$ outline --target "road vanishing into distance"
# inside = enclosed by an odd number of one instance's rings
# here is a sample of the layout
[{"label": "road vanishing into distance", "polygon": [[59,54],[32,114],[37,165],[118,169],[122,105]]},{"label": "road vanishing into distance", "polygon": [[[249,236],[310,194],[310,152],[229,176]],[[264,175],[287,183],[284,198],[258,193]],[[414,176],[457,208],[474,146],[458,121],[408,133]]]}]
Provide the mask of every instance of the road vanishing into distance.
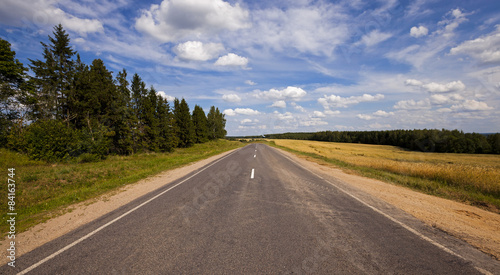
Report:
[{"label": "road vanishing into distance", "polygon": [[403,212],[332,177],[307,170],[292,158],[274,148],[261,144],[251,144],[229,154],[190,174],[30,252],[16,259],[16,268],[5,266],[0,268],[0,274],[276,274],[500,274],[499,262],[463,242],[424,224]]}]

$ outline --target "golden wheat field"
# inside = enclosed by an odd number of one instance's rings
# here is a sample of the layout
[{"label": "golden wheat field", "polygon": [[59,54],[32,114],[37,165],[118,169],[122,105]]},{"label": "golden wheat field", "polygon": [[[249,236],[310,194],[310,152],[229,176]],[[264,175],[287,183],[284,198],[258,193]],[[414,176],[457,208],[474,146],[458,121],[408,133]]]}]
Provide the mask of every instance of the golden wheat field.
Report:
[{"label": "golden wheat field", "polygon": [[[298,151],[317,155],[344,163],[350,166],[363,167],[398,175],[401,182],[401,176],[406,177],[407,185],[427,185],[425,186],[411,186],[435,193],[435,190],[428,189],[441,189],[438,193],[447,196],[464,201],[469,201],[475,204],[493,206],[500,210],[500,155],[469,154],[429,153],[409,151],[393,146],[326,142],[295,140],[273,140],[276,145]],[[419,182],[418,178],[424,180]]]}]

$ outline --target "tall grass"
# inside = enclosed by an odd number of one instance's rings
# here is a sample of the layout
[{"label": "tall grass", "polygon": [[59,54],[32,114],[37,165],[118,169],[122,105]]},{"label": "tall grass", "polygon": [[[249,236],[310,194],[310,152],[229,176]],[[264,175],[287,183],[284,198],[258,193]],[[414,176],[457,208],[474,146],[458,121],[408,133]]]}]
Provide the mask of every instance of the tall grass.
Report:
[{"label": "tall grass", "polygon": [[500,155],[453,154],[449,153],[428,153],[409,151],[392,146],[321,142],[313,141],[285,140],[274,140],[275,145],[286,148],[342,166],[355,170],[365,175],[411,187],[428,193],[480,206],[489,210],[500,213]]},{"label": "tall grass", "polygon": [[0,166],[4,172],[4,179],[0,192],[0,208],[3,214],[0,229],[1,236],[4,236],[7,231],[6,215],[7,211],[7,183],[8,168],[16,168],[16,199],[17,227],[18,231],[22,231],[55,215],[60,214],[62,209],[69,205],[95,197],[124,185],[132,183],[165,170],[176,168],[244,145],[242,143],[223,140],[219,140],[196,145],[190,148],[178,149],[171,153],[159,153],[139,154],[128,156],[111,156],[104,161],[89,163],[59,163],[53,164],[29,160],[26,156],[0,148]]}]

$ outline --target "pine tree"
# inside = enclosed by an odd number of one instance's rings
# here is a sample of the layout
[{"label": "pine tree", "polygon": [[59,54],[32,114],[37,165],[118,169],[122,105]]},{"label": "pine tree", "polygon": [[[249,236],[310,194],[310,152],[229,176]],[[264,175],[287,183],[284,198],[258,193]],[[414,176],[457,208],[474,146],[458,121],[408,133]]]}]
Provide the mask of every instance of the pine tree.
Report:
[{"label": "pine tree", "polygon": [[131,84],[131,105],[133,113],[134,119],[134,124],[132,128],[132,134],[134,146],[134,152],[138,152],[143,150],[147,148],[144,125],[144,101],[147,92],[146,85],[136,72],[133,76]]},{"label": "pine tree", "polygon": [[75,66],[75,70],[72,87],[73,91],[72,96],[70,107],[74,114],[75,114],[76,118],[73,122],[74,127],[77,129],[83,129],[88,127],[87,119],[90,114],[90,111],[92,102],[92,98],[87,98],[92,96],[92,94],[88,93],[90,89],[90,69],[88,65],[84,64],[81,60],[79,55],[77,55],[77,60]]},{"label": "pine tree", "polygon": [[156,110],[158,102],[158,98],[156,94],[156,91],[152,85],[147,96],[144,100],[144,107],[143,105],[144,113],[144,126],[145,134],[149,151],[158,151],[159,149],[158,139],[159,133],[159,129],[157,115],[157,110]]},{"label": "pine tree", "polygon": [[9,131],[14,124],[16,120],[20,118],[21,105],[19,104],[23,103],[21,87],[25,82],[26,77],[25,72],[27,70],[19,60],[15,59],[15,52],[11,50],[11,44],[7,41],[0,38],[0,143],[2,147],[7,144],[6,138]]},{"label": "pine tree", "polygon": [[30,67],[35,74],[34,83],[38,91],[38,109],[40,118],[58,119],[65,120],[69,123],[72,117],[71,111],[69,107],[70,103],[70,98],[72,79],[74,71],[74,62],[72,59],[76,52],[71,48],[69,36],[63,28],[61,24],[54,27],[53,37],[49,36],[50,46],[42,42],[44,61],[30,59],[31,63]]},{"label": "pine tree", "polygon": [[209,132],[208,131],[208,125],[207,118],[203,110],[200,106],[196,105],[195,105],[192,116],[195,132],[195,142],[198,143],[203,143],[208,141]]},{"label": "pine tree", "polygon": [[157,115],[159,131],[158,135],[159,149],[163,152],[170,152],[178,145],[177,138],[177,132],[175,126],[173,115],[170,110],[170,106],[166,99],[158,97],[157,106]]},{"label": "pine tree", "polygon": [[116,88],[118,92],[119,98],[119,104],[118,108],[120,108],[119,112],[121,113],[122,117],[116,123],[116,131],[113,142],[115,149],[118,154],[125,154],[127,155],[133,153],[133,147],[132,130],[134,119],[131,108],[130,103],[131,99],[130,95],[129,84],[127,80],[127,73],[124,68],[123,71],[119,72],[116,79]]},{"label": "pine tree", "polygon": [[87,150],[89,153],[98,155],[102,157],[111,152],[111,147],[115,146],[119,139],[115,137],[119,123],[122,118],[119,95],[114,82],[112,74],[105,66],[102,60],[96,58],[90,66],[87,77],[88,83],[84,86],[88,89],[76,90],[76,96],[79,100],[78,105],[81,106],[80,111],[80,123],[85,125],[83,128],[87,136],[83,141],[88,143]]},{"label": "pine tree", "polygon": [[194,133],[194,126],[189,109],[189,107],[184,98],[180,101],[176,98],[174,101],[174,112],[175,122],[179,130],[178,134],[179,140],[179,147],[183,147],[183,148],[192,146],[194,142],[195,138]]}]

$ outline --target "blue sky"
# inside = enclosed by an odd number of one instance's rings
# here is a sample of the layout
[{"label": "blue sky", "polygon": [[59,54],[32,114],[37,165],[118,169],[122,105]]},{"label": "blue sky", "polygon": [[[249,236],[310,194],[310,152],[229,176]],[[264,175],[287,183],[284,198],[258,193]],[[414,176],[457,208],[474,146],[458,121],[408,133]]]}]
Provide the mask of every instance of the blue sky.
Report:
[{"label": "blue sky", "polygon": [[366,1],[358,0],[336,1],[224,1],[220,0],[96,1],[53,0],[37,1],[2,0],[0,11],[0,37],[11,42],[19,60],[28,66],[28,58],[40,59],[42,51],[40,41],[46,42],[55,24],[62,23],[70,35],[72,44],[88,65],[95,58],[101,58],[109,69],[116,73],[125,67],[130,75],[137,72],[149,86],[153,85],[160,94],[170,100],[174,97],[185,98],[192,109],[196,103],[207,111],[213,104],[226,114],[228,135],[251,135],[273,133],[330,130],[369,130],[434,128],[459,129],[468,132],[500,132],[500,17],[500,2],[491,0],[467,1],[418,0],[414,1]]}]

